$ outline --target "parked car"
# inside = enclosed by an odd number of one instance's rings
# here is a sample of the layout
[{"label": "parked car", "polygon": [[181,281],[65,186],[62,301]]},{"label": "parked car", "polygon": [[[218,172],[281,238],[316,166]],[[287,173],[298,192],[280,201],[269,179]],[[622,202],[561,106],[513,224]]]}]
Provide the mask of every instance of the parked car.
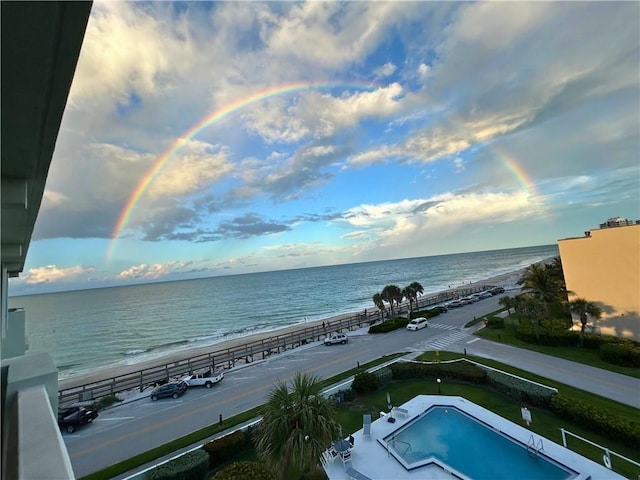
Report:
[{"label": "parked car", "polygon": [[69,433],[73,433],[78,427],[91,423],[94,419],[98,417],[98,411],[90,407],[77,406],[73,406],[58,410],[58,423],[59,427]]},{"label": "parked car", "polygon": [[409,330],[414,331],[427,327],[428,325],[427,319],[423,317],[419,317],[412,320],[407,324],[406,329]]},{"label": "parked car", "polygon": [[435,310],[439,312],[440,313],[445,313],[449,310],[448,309],[446,305],[438,305],[432,308]]},{"label": "parked car", "polygon": [[465,305],[465,303],[460,300],[462,299],[454,299],[445,304],[447,308],[454,308],[461,307]]},{"label": "parked car", "polygon": [[461,302],[466,305],[466,304],[470,304],[478,302],[480,300],[476,297],[470,296],[468,296],[460,299]]},{"label": "parked car", "polygon": [[150,397],[152,401],[156,401],[160,398],[166,398],[170,397],[175,399],[182,395],[187,389],[187,384],[182,381],[177,382],[173,382],[164,384],[157,387],[152,391]]},{"label": "parked car", "polygon": [[345,344],[348,342],[348,338],[346,334],[338,333],[334,333],[324,339],[324,344],[326,345],[339,344]]},{"label": "parked car", "polygon": [[215,384],[221,381],[224,377],[224,373],[222,372],[214,375],[211,369],[206,372],[202,373],[198,373],[186,376],[181,380],[185,383],[190,387],[197,386],[204,386],[207,388],[211,388]]},{"label": "parked car", "polygon": [[492,295],[490,291],[484,291],[477,294],[476,295],[481,299],[490,298]]},{"label": "parked car", "polygon": [[505,289],[502,287],[496,286],[489,290],[490,293],[495,296],[496,295],[500,294],[505,293]]}]

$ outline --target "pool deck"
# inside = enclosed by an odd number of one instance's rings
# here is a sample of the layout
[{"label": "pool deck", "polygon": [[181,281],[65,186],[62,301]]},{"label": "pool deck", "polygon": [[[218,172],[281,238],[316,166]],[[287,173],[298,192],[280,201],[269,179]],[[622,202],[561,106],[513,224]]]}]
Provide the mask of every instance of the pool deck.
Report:
[{"label": "pool deck", "polygon": [[[344,465],[341,459],[337,458],[325,466],[325,470],[330,480],[346,480],[350,478],[345,469],[350,467],[373,480],[391,480],[427,478],[438,480],[465,479],[469,478],[452,469],[448,470],[445,466],[434,463],[408,471],[388,452],[385,446],[384,438],[434,405],[452,406],[467,413],[526,445],[530,442],[532,435],[536,446],[542,441],[544,455],[579,473],[571,478],[576,480],[585,479],[612,480],[625,478],[602,466],[544,437],[539,436],[526,428],[493,413],[461,397],[434,395],[421,395],[400,406],[407,414],[394,412],[395,423],[388,422],[386,415],[372,422],[370,436],[363,436],[363,429],[353,433],[355,441],[351,453],[351,460]],[[493,451],[486,461],[499,461],[499,453]],[[372,418],[378,417],[374,412]]]}]

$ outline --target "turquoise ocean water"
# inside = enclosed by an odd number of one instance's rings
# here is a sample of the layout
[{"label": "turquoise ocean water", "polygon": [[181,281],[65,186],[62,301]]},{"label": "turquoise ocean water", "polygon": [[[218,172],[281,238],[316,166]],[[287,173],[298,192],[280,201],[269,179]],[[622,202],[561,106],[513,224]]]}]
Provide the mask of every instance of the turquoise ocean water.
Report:
[{"label": "turquoise ocean water", "polygon": [[9,308],[22,307],[26,312],[29,353],[45,351],[51,354],[63,378],[112,365],[133,364],[174,351],[214,344],[229,339],[341,314],[373,309],[372,296],[388,284],[395,284],[402,288],[415,281],[420,282],[428,294],[524,268],[532,263],[559,255],[557,245],[543,246],[320,267],[210,278],[13,297],[9,298]]}]

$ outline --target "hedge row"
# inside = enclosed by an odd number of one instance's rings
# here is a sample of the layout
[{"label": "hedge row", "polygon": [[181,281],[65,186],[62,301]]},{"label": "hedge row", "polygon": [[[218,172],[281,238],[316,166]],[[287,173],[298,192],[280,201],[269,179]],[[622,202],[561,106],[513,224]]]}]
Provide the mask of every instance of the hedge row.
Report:
[{"label": "hedge row", "polygon": [[491,329],[503,329],[504,327],[504,319],[499,317],[492,316],[487,318],[487,327]]},{"label": "hedge row", "polygon": [[556,394],[555,390],[503,372],[491,369],[486,369],[486,376],[489,384],[502,393],[516,400],[520,400],[529,404],[547,408],[552,396]]},{"label": "hedge row", "polygon": [[368,333],[372,334],[379,333],[385,333],[394,330],[398,329],[405,328],[409,322],[408,318],[400,317],[395,317],[395,318],[385,321],[379,324],[374,325],[369,328]]},{"label": "hedge row", "polygon": [[214,440],[203,445],[202,449],[208,454],[209,469],[214,469],[236,457],[240,453],[252,448],[250,436],[240,429],[234,432]]},{"label": "hedge row", "polygon": [[486,383],[486,372],[473,364],[468,362],[434,363],[397,362],[389,366],[393,374],[393,379],[399,379],[422,378],[434,379],[432,378],[455,379],[463,380],[475,383]]},{"label": "hedge row", "polygon": [[640,368],[640,347],[625,345],[621,344],[610,343],[601,345],[599,350],[601,359],[610,363],[623,366],[630,367]]},{"label": "hedge row", "polygon": [[209,461],[209,457],[205,451],[201,449],[196,449],[157,467],[147,473],[145,478],[148,480],[203,480],[209,469],[208,465]]},{"label": "hedge row", "polygon": [[214,475],[211,480],[245,480],[249,479],[254,480],[276,480],[275,474],[268,469],[264,464],[257,462],[242,461],[244,462],[235,462],[223,468]]},{"label": "hedge row", "polygon": [[556,394],[551,398],[550,409],[559,416],[582,426],[588,429],[627,443],[635,449],[640,449],[640,423],[634,420],[626,419],[610,414],[605,410],[599,409],[574,398],[568,398],[560,394]]},{"label": "hedge row", "polygon": [[423,310],[422,310],[414,312],[410,315],[411,319],[422,317],[429,319],[434,317],[440,315],[440,311],[434,308],[431,309]]}]

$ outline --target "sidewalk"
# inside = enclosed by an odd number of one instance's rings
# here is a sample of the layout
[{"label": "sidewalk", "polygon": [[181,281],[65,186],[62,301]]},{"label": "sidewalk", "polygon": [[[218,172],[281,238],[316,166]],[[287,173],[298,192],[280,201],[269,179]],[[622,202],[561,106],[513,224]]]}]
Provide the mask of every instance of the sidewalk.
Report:
[{"label": "sidewalk", "polygon": [[472,340],[451,345],[450,350],[461,353],[466,349],[467,353],[473,355],[498,361],[521,369],[601,396],[640,409],[640,379],[635,378],[594,367],[520,348],[493,342],[477,337]]}]

